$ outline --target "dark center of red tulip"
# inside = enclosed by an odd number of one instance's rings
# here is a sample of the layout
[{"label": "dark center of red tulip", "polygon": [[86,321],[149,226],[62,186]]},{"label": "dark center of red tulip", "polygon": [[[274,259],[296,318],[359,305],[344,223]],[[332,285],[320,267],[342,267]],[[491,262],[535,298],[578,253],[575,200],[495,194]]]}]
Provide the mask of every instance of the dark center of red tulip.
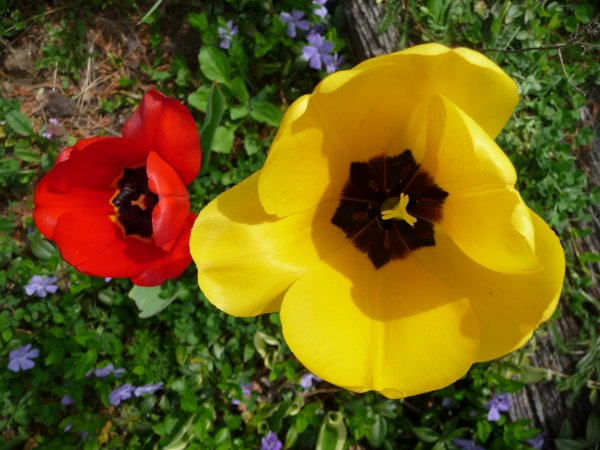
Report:
[{"label": "dark center of red tulip", "polygon": [[127,236],[133,235],[145,238],[150,238],[153,232],[152,225],[152,211],[154,207],[158,202],[158,196],[149,190],[148,183],[148,179],[145,166],[136,168],[125,168],[122,177],[119,181],[117,191],[111,202],[116,208],[118,221]]},{"label": "dark center of red tulip", "polygon": [[436,185],[431,176],[416,163],[410,150],[406,150],[397,156],[378,156],[365,162],[351,162],[349,178],[342,191],[342,197],[331,222],[343,230],[356,247],[366,254],[376,268],[382,267],[392,260],[405,258],[417,248],[435,245],[434,224],[442,219],[442,206],[448,193]]}]

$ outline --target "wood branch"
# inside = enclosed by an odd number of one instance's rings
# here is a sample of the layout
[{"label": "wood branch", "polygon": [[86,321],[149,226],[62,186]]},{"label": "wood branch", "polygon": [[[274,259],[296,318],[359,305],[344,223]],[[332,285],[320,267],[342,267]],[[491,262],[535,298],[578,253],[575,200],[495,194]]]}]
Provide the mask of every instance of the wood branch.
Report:
[{"label": "wood branch", "polygon": [[394,28],[390,27],[382,33],[377,30],[383,16],[384,8],[383,4],[378,4],[373,0],[346,0],[343,3],[348,23],[348,30],[350,37],[350,41],[355,54],[359,60],[363,60],[376,56],[389,53],[398,50],[399,35]]}]

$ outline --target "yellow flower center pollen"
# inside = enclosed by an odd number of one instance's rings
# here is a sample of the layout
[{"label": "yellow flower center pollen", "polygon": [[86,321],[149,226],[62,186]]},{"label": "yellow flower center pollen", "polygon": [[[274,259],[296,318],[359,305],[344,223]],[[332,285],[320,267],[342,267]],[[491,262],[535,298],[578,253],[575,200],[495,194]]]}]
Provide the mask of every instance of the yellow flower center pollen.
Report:
[{"label": "yellow flower center pollen", "polygon": [[[407,223],[413,228],[417,220],[417,218],[409,214],[406,208],[409,202],[409,196],[401,192],[399,200],[395,197],[390,198],[382,205],[381,216],[382,220],[403,220]],[[392,206],[392,202],[396,204],[390,209],[384,209],[384,208]]]}]

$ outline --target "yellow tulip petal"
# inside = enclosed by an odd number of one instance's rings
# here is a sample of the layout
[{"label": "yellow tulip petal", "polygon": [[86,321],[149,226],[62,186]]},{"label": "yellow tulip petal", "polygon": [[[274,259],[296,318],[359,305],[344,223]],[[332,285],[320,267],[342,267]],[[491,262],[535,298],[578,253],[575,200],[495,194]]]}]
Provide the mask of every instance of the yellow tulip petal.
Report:
[{"label": "yellow tulip petal", "polygon": [[[320,259],[318,251],[325,251],[343,240],[343,233],[329,224],[335,205],[321,205],[317,213],[314,209],[298,213],[281,220],[266,213],[259,202],[257,188],[258,172],[241,183],[218,197],[201,211],[193,227],[190,242],[191,254],[198,268],[199,285],[210,302],[227,313],[238,316],[250,316],[279,310],[282,295],[292,282]],[[322,230],[317,236],[312,235],[313,227]]]},{"label": "yellow tulip petal", "polygon": [[507,187],[513,187],[517,178],[514,167],[509,159],[482,127],[456,105],[446,97],[436,95],[429,99],[428,105],[426,140],[426,151],[422,166],[435,180],[438,184],[451,194]]},{"label": "yellow tulip petal", "polygon": [[511,115],[518,101],[518,91],[516,83],[493,62],[481,53],[465,48],[451,49],[439,44],[422,44],[399,52],[370,59],[358,65],[355,69],[362,70],[388,64],[405,64],[408,59],[412,67],[407,70],[414,70],[425,75],[420,84],[427,85],[426,96],[440,94],[450,99],[469,115],[493,138],[498,134]]},{"label": "yellow tulip petal", "polygon": [[389,397],[396,398],[417,394],[446,386],[461,377],[471,365],[477,352],[479,331],[477,321],[463,296],[449,287],[427,271],[413,258],[397,260],[376,271],[366,256],[349,244],[344,246],[300,277],[285,294],[281,309],[281,319],[284,336],[291,350],[310,371],[329,382],[357,392],[376,390]]},{"label": "yellow tulip petal", "polygon": [[444,204],[444,215],[440,226],[467,255],[478,263],[490,269],[507,273],[518,273],[537,270],[540,266],[534,250],[534,231],[528,209],[518,193],[513,190],[504,189],[471,195],[449,196]]},{"label": "yellow tulip petal", "polygon": [[449,194],[443,206],[443,217],[440,226],[464,252],[480,264],[494,270],[513,273],[534,270],[539,267],[533,248],[533,228],[527,207],[513,187],[516,180],[515,170],[507,156],[475,122],[448,99],[440,96],[430,98],[427,123],[427,148],[422,166],[433,178],[437,184]]},{"label": "yellow tulip petal", "polygon": [[436,236],[436,247],[419,249],[414,255],[439,278],[469,297],[471,306],[479,321],[481,333],[481,342],[476,361],[484,361],[504,355],[524,344],[539,323],[549,318],[555,310],[560,294],[564,277],[565,261],[562,247],[555,233],[535,213],[530,212],[534,230],[536,255],[542,266],[539,270],[527,273],[515,274],[500,273],[483,267],[466,257],[450,238],[441,233]]}]

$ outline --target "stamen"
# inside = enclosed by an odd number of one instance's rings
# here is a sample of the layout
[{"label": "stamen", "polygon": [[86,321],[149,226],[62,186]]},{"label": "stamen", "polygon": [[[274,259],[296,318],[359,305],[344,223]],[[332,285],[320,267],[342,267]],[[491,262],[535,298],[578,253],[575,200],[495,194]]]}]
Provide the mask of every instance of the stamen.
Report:
[{"label": "stamen", "polygon": [[381,218],[384,220],[403,220],[408,223],[412,228],[418,219],[411,215],[407,212],[406,208],[409,202],[409,196],[401,192],[399,200],[395,206],[391,209],[381,210]]}]

